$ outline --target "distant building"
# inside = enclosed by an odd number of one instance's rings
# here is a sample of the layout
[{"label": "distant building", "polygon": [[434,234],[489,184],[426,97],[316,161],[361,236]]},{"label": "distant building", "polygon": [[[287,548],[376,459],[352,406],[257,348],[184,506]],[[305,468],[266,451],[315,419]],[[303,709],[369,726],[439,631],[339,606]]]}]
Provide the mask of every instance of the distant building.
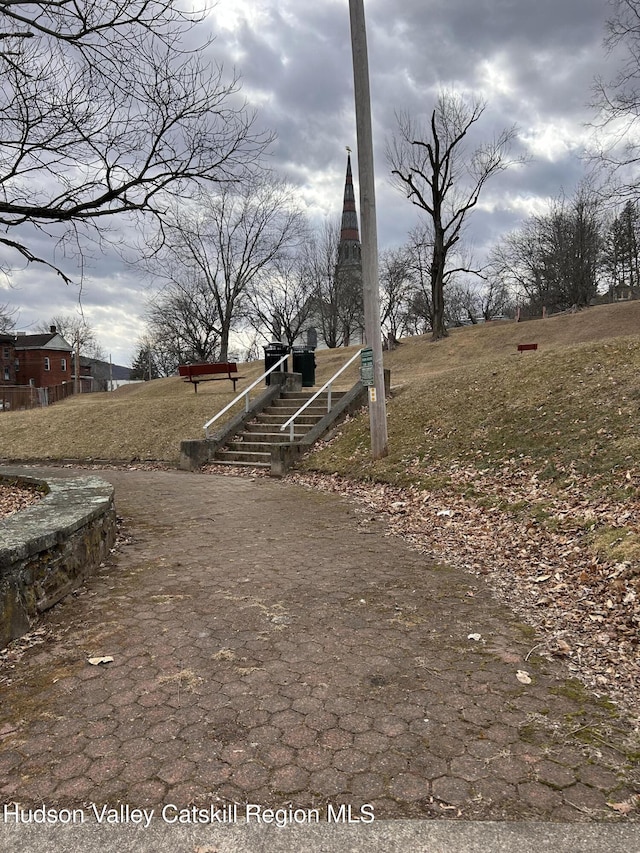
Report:
[{"label": "distant building", "polygon": [[130,381],[131,368],[112,364],[99,360],[80,357],[79,377],[76,384],[75,355],[72,347],[52,325],[48,334],[0,333],[0,411],[4,411],[45,406],[62,400],[76,392],[82,393],[112,390]]},{"label": "distant building", "polygon": [[640,298],[640,288],[624,284],[611,285],[605,292],[600,293],[590,301],[590,305],[601,305],[636,300]]},{"label": "distant building", "polygon": [[108,391],[113,390],[123,384],[131,382],[131,368],[96,359],[80,356],[80,375],[83,386],[82,391]]},{"label": "distant building", "polygon": [[41,334],[17,334],[14,340],[15,362],[15,377],[14,384],[21,385],[29,385],[39,388],[44,388],[72,381],[72,347],[57,331],[55,326],[51,326],[49,333]]}]

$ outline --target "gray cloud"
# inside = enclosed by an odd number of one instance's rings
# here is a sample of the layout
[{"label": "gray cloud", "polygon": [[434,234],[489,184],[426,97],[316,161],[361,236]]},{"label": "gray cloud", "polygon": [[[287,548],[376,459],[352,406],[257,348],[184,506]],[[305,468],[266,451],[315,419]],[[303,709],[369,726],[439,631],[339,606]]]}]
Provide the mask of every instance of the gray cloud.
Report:
[{"label": "gray cloud", "polygon": [[[592,114],[588,106],[594,75],[612,76],[614,64],[601,47],[608,4],[600,0],[428,0],[366,0],[378,191],[378,230],[381,247],[401,244],[417,219],[417,212],[389,183],[384,153],[385,141],[395,128],[395,110],[428,114],[439,86],[455,87],[467,95],[476,94],[489,102],[477,132],[487,137],[516,122],[521,132],[517,150],[531,155],[530,165],[507,172],[487,188],[483,209],[475,211],[467,235],[479,255],[502,233],[517,226],[527,210],[527,202],[556,196],[563,189],[569,194],[586,172],[580,156]],[[259,125],[272,128],[278,135],[269,159],[270,165],[298,186],[301,201],[316,221],[340,212],[345,166],[345,145],[356,148],[348,6],[341,0],[318,0],[309,4],[291,0],[217,0],[208,22],[215,37],[210,56],[242,75],[244,95],[259,109]],[[130,359],[148,295],[145,284],[112,252],[94,254],[83,293],[84,310],[99,328],[105,349],[122,361]],[[62,285],[45,270],[33,268],[17,276],[23,318],[44,319],[57,311],[73,309],[78,294]]]}]

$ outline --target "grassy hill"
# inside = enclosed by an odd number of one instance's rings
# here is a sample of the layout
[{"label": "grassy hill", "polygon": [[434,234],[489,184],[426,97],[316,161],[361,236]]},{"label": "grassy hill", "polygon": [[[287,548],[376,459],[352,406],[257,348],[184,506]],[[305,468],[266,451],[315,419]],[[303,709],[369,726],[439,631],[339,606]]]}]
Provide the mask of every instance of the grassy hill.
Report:
[{"label": "grassy hill", "polygon": [[[390,457],[374,465],[368,461],[366,418],[349,425],[341,441],[313,456],[313,466],[357,476],[385,477],[395,481],[433,476],[433,472],[414,468],[421,459],[477,458],[486,462],[523,452],[560,461],[575,457],[598,469],[622,463],[626,455],[638,455],[637,433],[640,353],[640,303],[595,307],[579,314],[523,323],[504,322],[453,330],[449,338],[434,344],[425,336],[405,340],[396,351],[385,355],[385,363],[391,368],[394,397],[389,404]],[[202,436],[202,424],[234,397],[229,382],[202,383],[197,394],[177,377],[121,388],[115,392],[79,396],[42,410],[0,413],[0,454],[3,459],[88,459],[177,461],[180,440]],[[317,382],[326,381],[353,350],[318,351]],[[241,367],[244,388],[263,371],[261,361]],[[539,352],[517,355],[516,343],[537,341]],[[358,374],[355,365],[345,376],[344,387],[348,387]],[[406,474],[406,459],[412,461],[412,473]]]},{"label": "grassy hill", "polygon": [[[388,405],[390,455],[375,464],[368,459],[368,425],[364,417],[345,427],[341,441],[315,455],[306,465],[351,476],[366,476],[400,484],[432,482],[439,469],[456,461],[483,467],[499,466],[504,460],[526,456],[550,476],[564,469],[604,476],[618,469],[626,471],[640,459],[640,302],[629,306],[603,306],[581,314],[518,325],[514,323],[456,330],[447,341],[431,344],[415,338],[402,345],[391,361],[395,392]],[[538,342],[538,352],[516,353],[517,342]]]}]

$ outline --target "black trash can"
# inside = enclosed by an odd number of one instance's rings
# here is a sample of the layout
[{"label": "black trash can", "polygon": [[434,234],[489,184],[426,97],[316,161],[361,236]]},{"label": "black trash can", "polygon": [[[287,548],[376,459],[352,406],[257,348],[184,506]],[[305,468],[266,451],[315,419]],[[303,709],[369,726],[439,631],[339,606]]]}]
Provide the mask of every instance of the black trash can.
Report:
[{"label": "black trash can", "polygon": [[316,365],[314,349],[302,346],[294,346],[292,350],[293,372],[302,374],[302,387],[313,387],[315,384],[315,371]]},{"label": "black trash can", "polygon": [[[266,371],[273,366],[285,355],[290,351],[284,343],[274,341],[264,346],[265,355],[264,362],[264,368]],[[288,366],[288,359],[279,368],[280,371],[287,372]],[[265,384],[270,386],[271,374],[265,377]]]}]

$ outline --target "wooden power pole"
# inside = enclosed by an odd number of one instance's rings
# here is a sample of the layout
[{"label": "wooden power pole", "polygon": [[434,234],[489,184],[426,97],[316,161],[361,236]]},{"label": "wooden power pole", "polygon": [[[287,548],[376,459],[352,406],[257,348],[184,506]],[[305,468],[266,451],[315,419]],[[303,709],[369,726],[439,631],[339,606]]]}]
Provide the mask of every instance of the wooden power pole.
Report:
[{"label": "wooden power pole", "polygon": [[376,220],[374,167],[367,44],[363,0],[349,0],[354,79],[360,203],[363,289],[366,340],[373,352],[374,384],[369,390],[369,405],[372,457],[377,459],[387,455],[388,445],[379,296],[377,228]]}]

